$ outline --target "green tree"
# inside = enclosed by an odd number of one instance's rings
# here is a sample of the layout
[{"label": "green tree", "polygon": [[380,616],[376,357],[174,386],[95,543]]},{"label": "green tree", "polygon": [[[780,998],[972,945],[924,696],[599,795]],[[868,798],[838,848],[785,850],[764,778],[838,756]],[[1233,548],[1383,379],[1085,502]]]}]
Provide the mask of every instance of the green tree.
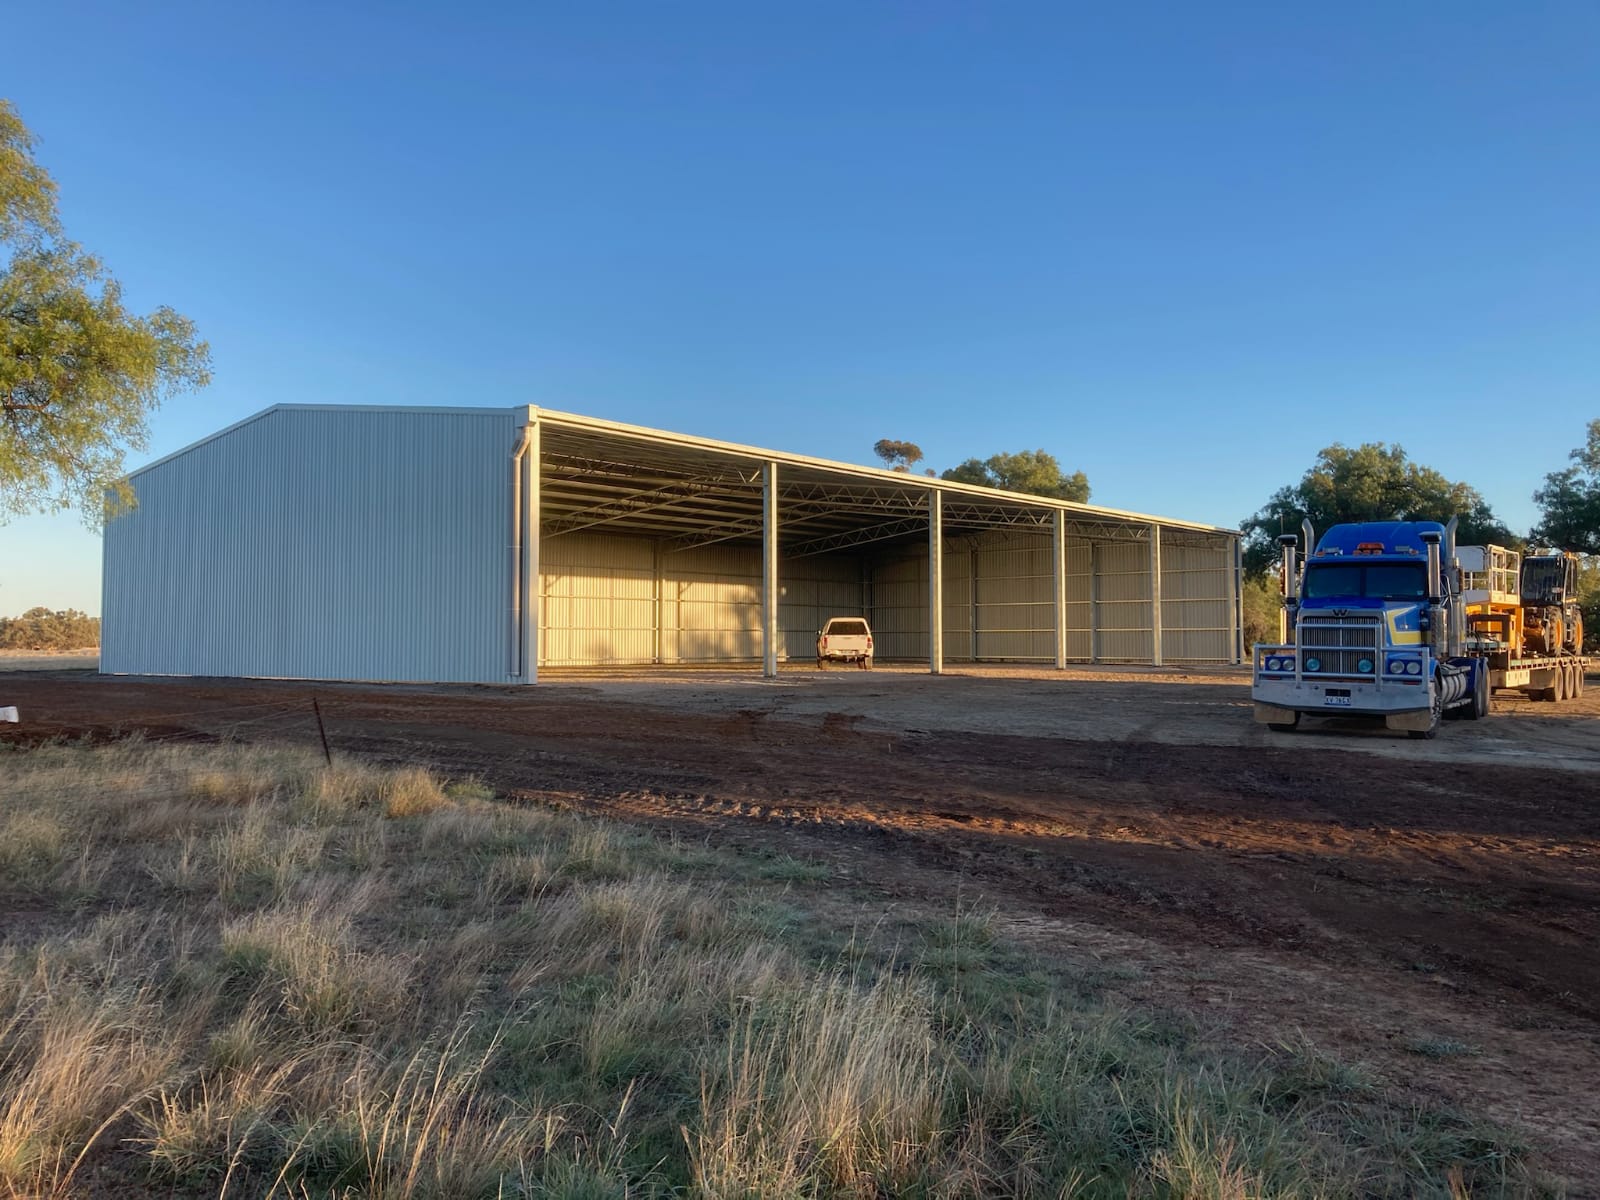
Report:
[{"label": "green tree", "polygon": [[1278,644],[1280,632],[1280,613],[1283,607],[1281,588],[1276,574],[1264,573],[1246,577],[1242,590],[1242,617],[1247,655],[1257,643]]},{"label": "green tree", "polygon": [[1082,470],[1066,476],[1054,456],[1041,449],[1011,453],[997,453],[986,459],[971,458],[941,474],[944,480],[978,485],[1084,503],[1090,498],[1090,485]]},{"label": "green tree", "polygon": [[125,449],[146,446],[148,415],[168,396],[209,382],[209,350],[187,318],[164,306],[142,317],[124,307],[121,287],[100,261],[63,236],[58,217],[55,183],[34,158],[34,139],[9,102],[0,99],[0,240],[5,258],[0,275],[0,520],[28,511],[79,507],[91,523],[100,519],[107,490],[125,503],[131,494],[121,481]]},{"label": "green tree", "polygon": [[1448,521],[1453,515],[1460,518],[1457,537],[1459,544],[1519,545],[1520,541],[1497,519],[1481,494],[1468,484],[1451,481],[1437,471],[1409,461],[1402,447],[1368,442],[1352,450],[1338,443],[1324,449],[1298,483],[1280,488],[1258,512],[1243,522],[1246,570],[1255,575],[1268,570],[1277,557],[1276,539],[1281,532],[1298,532],[1302,521],[1308,517],[1319,534],[1334,523],[1401,520]]},{"label": "green tree", "polygon": [[41,606],[33,608],[15,618],[0,618],[0,649],[19,650],[58,651],[91,648],[99,644],[100,620],[73,609],[53,611]]},{"label": "green tree", "polygon": [[1582,614],[1585,647],[1592,651],[1600,644],[1600,556],[1585,556],[1578,578],[1577,598]]},{"label": "green tree", "polygon": [[1564,549],[1600,556],[1600,419],[1589,422],[1586,445],[1572,451],[1569,457],[1574,465],[1564,470],[1547,475],[1544,486],[1534,493],[1534,499],[1541,509],[1541,519],[1531,535],[1533,541]]},{"label": "green tree", "polygon": [[913,442],[888,439],[880,439],[874,445],[874,452],[884,463],[886,467],[900,473],[909,473],[912,467],[924,457],[923,452],[919,446]]}]

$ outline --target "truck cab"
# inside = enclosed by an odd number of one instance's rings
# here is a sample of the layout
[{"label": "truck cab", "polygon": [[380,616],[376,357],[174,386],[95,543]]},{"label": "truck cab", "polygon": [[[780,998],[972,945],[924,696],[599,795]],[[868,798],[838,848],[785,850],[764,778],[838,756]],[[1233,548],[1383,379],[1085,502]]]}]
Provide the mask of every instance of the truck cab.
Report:
[{"label": "truck cab", "polygon": [[[1463,641],[1464,622],[1452,520],[1448,526],[1433,522],[1383,522],[1333,525],[1300,562],[1294,534],[1283,537],[1284,633],[1280,644],[1255,646],[1252,694],[1257,720],[1280,732],[1294,729],[1305,714],[1380,717],[1388,727],[1422,739],[1435,737],[1442,716],[1482,717],[1489,709],[1489,678],[1482,661],[1467,656]],[[1304,528],[1306,547],[1314,543],[1309,521]]]}]

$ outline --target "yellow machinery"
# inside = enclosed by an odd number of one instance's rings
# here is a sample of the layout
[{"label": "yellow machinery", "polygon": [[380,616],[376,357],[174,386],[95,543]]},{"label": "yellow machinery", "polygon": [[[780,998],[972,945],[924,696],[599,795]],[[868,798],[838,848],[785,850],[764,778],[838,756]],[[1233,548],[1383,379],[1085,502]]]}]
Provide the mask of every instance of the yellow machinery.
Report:
[{"label": "yellow machinery", "polygon": [[1519,688],[1539,699],[1564,700],[1582,693],[1587,660],[1582,658],[1583,634],[1581,613],[1576,600],[1579,557],[1569,552],[1545,549],[1524,554],[1498,546],[1459,546],[1462,597],[1466,605],[1467,650],[1490,660],[1492,686]]}]

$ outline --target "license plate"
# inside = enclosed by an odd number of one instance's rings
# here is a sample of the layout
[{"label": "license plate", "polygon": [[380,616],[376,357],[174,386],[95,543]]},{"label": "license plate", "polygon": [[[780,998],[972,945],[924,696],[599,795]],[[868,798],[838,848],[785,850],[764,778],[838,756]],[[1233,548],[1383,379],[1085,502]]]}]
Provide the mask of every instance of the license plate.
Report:
[{"label": "license plate", "polygon": [[1324,706],[1336,706],[1349,707],[1351,703],[1351,698],[1347,696],[1342,696],[1328,695],[1324,697]]}]

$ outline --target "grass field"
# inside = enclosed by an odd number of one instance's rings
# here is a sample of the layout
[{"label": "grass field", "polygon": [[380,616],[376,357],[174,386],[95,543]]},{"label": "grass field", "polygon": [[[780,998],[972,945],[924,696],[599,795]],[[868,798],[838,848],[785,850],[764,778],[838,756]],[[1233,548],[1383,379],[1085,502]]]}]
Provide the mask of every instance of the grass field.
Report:
[{"label": "grass field", "polygon": [[1120,1009],[1105,998],[1116,967],[1035,959],[1000,937],[986,910],[953,899],[946,912],[905,912],[853,893],[810,861],[673,843],[615,824],[501,802],[479,784],[253,746],[132,741],[0,748],[0,1195],[80,1195],[472,1197],[1101,1196],[1207,1197],[1518,1194],[1541,1191],[1514,1139],[1463,1114],[1417,1105],[1357,1065],[1335,1061],[1293,1034],[1247,1053],[1211,1048],[1182,1017]]}]

